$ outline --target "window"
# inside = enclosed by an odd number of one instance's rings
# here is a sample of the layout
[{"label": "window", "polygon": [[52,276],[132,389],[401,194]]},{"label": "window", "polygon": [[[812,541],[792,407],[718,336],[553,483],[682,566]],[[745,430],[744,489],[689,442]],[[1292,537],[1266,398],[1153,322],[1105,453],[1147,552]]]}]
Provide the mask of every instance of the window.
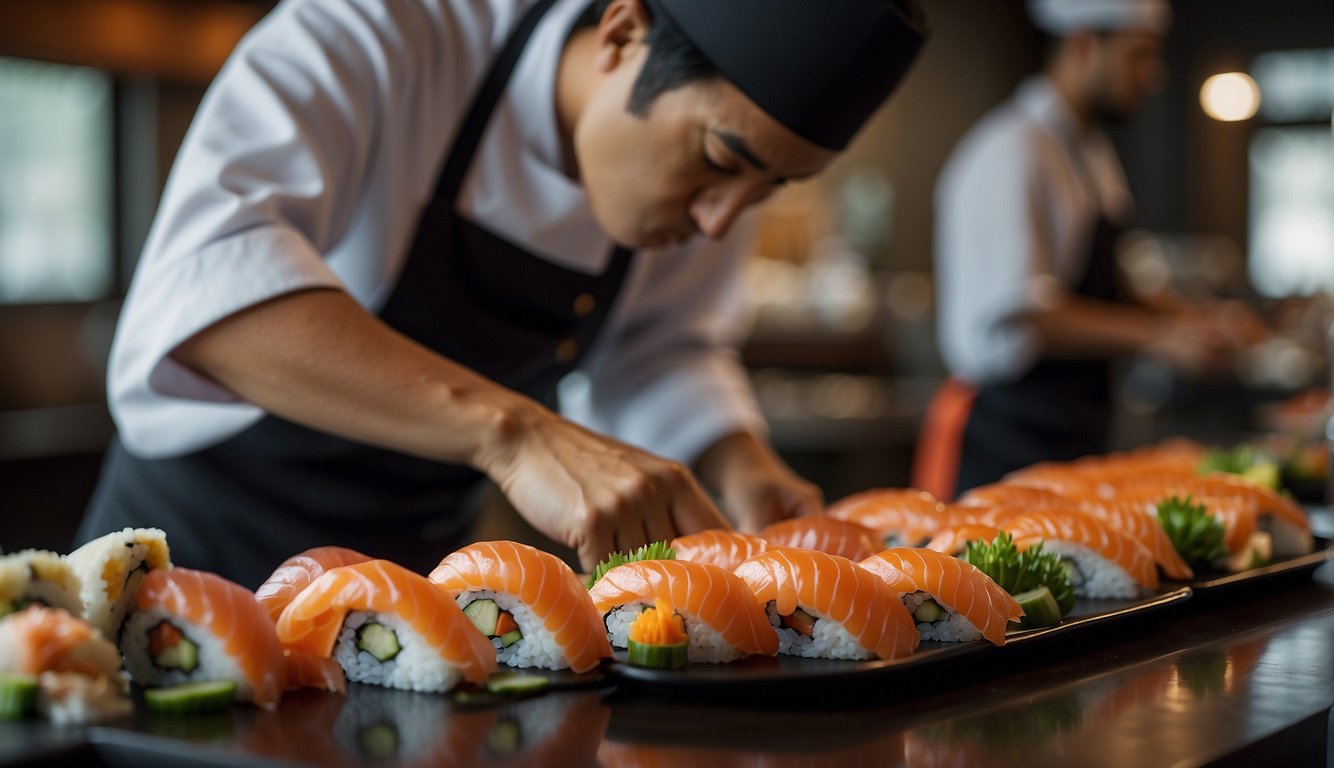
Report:
[{"label": "window", "polygon": [[92,69],[0,57],[0,303],[87,301],[108,297],[114,288],[112,181],[112,91],[110,77]]},{"label": "window", "polygon": [[1249,152],[1250,178],[1249,229],[1250,274],[1259,293],[1269,296],[1307,295],[1322,291],[1334,293],[1334,124],[1334,49],[1272,52],[1257,58],[1252,69],[1261,93],[1260,117],[1263,122],[1252,135]]}]

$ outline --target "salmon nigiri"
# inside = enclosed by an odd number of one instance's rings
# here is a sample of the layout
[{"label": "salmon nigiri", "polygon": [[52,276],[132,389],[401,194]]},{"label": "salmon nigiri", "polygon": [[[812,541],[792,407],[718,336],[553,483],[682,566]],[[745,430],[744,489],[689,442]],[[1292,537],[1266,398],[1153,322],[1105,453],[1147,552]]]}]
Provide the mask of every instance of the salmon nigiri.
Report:
[{"label": "salmon nigiri", "polygon": [[878,577],[850,560],[818,551],[781,548],[762,553],[740,565],[735,572],[746,584],[759,602],[771,611],[771,623],[779,623],[779,653],[809,657],[857,659],[873,658],[896,659],[912,654],[920,641],[912,618],[895,593]]},{"label": "salmon nigiri", "polygon": [[496,670],[496,654],[489,641],[459,609],[447,592],[420,575],[388,561],[374,560],[331,569],[316,579],[283,610],[277,626],[279,639],[290,648],[337,659],[351,680],[411,690],[442,692],[451,688],[461,678],[480,685]]},{"label": "salmon nigiri", "polygon": [[[284,608],[306,587],[325,572],[333,568],[367,561],[373,559],[355,550],[333,546],[324,546],[310,549],[288,558],[274,572],[256,591],[255,596],[276,624]],[[336,660],[284,647],[286,665],[286,687],[290,689],[304,687],[320,688],[343,694],[346,689],[345,675]]]},{"label": "salmon nigiri", "polygon": [[236,681],[235,699],[271,709],[277,705],[285,685],[284,659],[272,619],[247,588],[211,573],[177,567],[148,571],[138,589],[134,613],[126,623],[120,641],[132,679],[144,686],[167,686],[204,680],[227,679]]},{"label": "salmon nigiri", "polygon": [[1002,531],[997,526],[984,523],[965,523],[941,529],[928,543],[926,548],[942,553],[958,557],[966,551],[968,543],[974,541],[992,542]]},{"label": "salmon nigiri", "polygon": [[772,655],[778,653],[778,639],[763,610],[745,583],[731,572],[711,564],[679,560],[646,560],[621,565],[609,570],[589,591],[596,610],[606,616],[607,631],[616,647],[625,647],[630,624],[638,615],[640,608],[664,600],[683,618],[688,641],[688,659],[693,662],[728,662],[751,654]]},{"label": "salmon nigiri", "polygon": [[822,516],[807,516],[777,522],[762,530],[759,535],[772,547],[792,547],[819,551],[858,561],[880,549],[873,531],[859,524]]},{"label": "salmon nigiri", "polygon": [[1242,501],[1250,505],[1258,515],[1261,529],[1273,536],[1274,555],[1287,556],[1309,553],[1315,547],[1308,517],[1298,504],[1269,488],[1227,473],[1213,473],[1202,476],[1166,477],[1145,476],[1129,480],[1113,489],[1110,493],[1119,494],[1129,491],[1155,491],[1164,495],[1190,496]]},{"label": "salmon nigiri", "polygon": [[929,492],[911,488],[879,488],[850,495],[829,506],[825,513],[828,517],[857,523],[873,530],[882,542],[888,545],[915,545],[925,540],[944,524],[947,518],[944,505]]},{"label": "salmon nigiri", "polygon": [[1005,483],[997,483],[989,485],[976,487],[968,491],[960,498],[959,503],[965,506],[996,506],[1042,508],[1072,508],[1076,504],[1069,496],[1044,488],[1022,486]]},{"label": "salmon nigiri", "polygon": [[957,558],[926,548],[890,548],[859,562],[860,566],[876,575],[902,597],[905,606],[914,616],[918,630],[924,640],[970,640],[984,637],[995,645],[1003,645],[1008,624],[1020,620],[1024,612],[1016,600],[978,568]]},{"label": "salmon nigiri", "polygon": [[480,631],[489,638],[501,661],[512,666],[569,669],[581,673],[594,669],[602,659],[611,656],[602,621],[578,576],[558,557],[528,545],[510,541],[490,541],[471,544],[445,557],[428,578],[454,597]]},{"label": "salmon nigiri", "polygon": [[700,562],[718,566],[730,572],[745,560],[768,549],[768,543],[760,537],[738,532],[718,529],[710,529],[679,537],[671,541],[670,546],[678,560]]},{"label": "salmon nigiri", "polygon": [[1137,585],[1149,590],[1156,589],[1159,583],[1154,558],[1147,548],[1129,536],[1112,528],[1104,521],[1087,513],[1051,510],[1036,510],[1003,522],[1002,527],[1014,534],[1016,547],[1023,549],[1038,541],[1043,541],[1046,549],[1060,555],[1069,564],[1071,584],[1079,595],[1095,598],[1133,598],[1137,596]]},{"label": "salmon nigiri", "polygon": [[1167,577],[1179,580],[1188,580],[1194,577],[1193,571],[1177,551],[1155,514],[1148,512],[1145,505],[1131,501],[1093,497],[1086,500],[1083,505],[1084,509],[1109,523],[1113,528],[1129,535],[1149,549],[1157,563]]}]

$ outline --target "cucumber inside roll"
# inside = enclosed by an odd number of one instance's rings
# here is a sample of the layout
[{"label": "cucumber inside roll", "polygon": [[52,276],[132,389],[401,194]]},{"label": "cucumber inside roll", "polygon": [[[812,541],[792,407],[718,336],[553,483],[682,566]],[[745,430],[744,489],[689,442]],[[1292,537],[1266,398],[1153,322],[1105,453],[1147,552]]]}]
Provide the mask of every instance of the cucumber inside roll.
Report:
[{"label": "cucumber inside roll", "polygon": [[388,662],[397,656],[401,649],[397,634],[391,629],[377,622],[367,622],[357,630],[356,641],[358,649],[368,653],[380,662]]},{"label": "cucumber inside roll", "polygon": [[478,599],[470,603],[462,610],[478,630],[488,637],[495,636],[500,613],[501,612],[495,601],[490,599]]},{"label": "cucumber inside roll", "polygon": [[929,624],[940,620],[946,616],[946,611],[933,600],[928,599],[923,601],[914,612],[914,618],[917,623]]},{"label": "cucumber inside roll", "polygon": [[1071,586],[1077,588],[1083,584],[1085,580],[1084,576],[1078,566],[1073,559],[1062,557],[1061,562]]},{"label": "cucumber inside roll", "polygon": [[32,713],[35,707],[38,690],[38,679],[34,676],[20,674],[0,673],[0,720],[20,719]]},{"label": "cucumber inside roll", "polygon": [[164,621],[149,630],[149,649],[154,665],[161,669],[178,670],[187,673],[193,672],[199,665],[198,646],[186,637],[182,631],[169,621]]}]

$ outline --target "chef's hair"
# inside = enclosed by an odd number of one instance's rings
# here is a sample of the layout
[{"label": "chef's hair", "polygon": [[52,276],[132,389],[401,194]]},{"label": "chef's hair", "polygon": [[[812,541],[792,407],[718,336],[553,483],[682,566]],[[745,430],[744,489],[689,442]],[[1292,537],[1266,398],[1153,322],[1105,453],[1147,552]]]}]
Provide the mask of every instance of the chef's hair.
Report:
[{"label": "chef's hair", "polygon": [[[658,12],[654,0],[641,0],[652,20],[644,43],[649,47],[647,59],[633,86],[627,106],[629,113],[641,118],[646,116],[653,101],[663,93],[695,81],[718,76],[718,70],[666,15]],[[576,28],[595,27],[599,24],[612,0],[593,0],[576,24]]]},{"label": "chef's hair", "polygon": [[[649,53],[642,69],[633,85],[627,108],[630,113],[641,118],[646,116],[654,100],[663,93],[695,81],[720,76],[717,68],[680,30],[667,15],[658,12],[656,0],[641,0],[652,21],[644,43],[649,47]],[[597,27],[612,0],[593,0],[576,23],[575,28]],[[914,22],[925,27],[925,17],[917,0],[883,0]]]}]

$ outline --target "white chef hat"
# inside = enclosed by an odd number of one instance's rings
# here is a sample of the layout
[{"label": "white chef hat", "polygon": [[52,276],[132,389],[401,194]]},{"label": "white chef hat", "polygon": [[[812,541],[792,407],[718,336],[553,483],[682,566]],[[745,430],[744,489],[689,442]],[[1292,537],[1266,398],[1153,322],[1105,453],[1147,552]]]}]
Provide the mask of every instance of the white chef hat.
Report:
[{"label": "white chef hat", "polygon": [[1028,10],[1033,23],[1041,30],[1058,37],[1083,29],[1104,30],[1143,30],[1165,34],[1173,18],[1168,0],[1027,0]]}]

